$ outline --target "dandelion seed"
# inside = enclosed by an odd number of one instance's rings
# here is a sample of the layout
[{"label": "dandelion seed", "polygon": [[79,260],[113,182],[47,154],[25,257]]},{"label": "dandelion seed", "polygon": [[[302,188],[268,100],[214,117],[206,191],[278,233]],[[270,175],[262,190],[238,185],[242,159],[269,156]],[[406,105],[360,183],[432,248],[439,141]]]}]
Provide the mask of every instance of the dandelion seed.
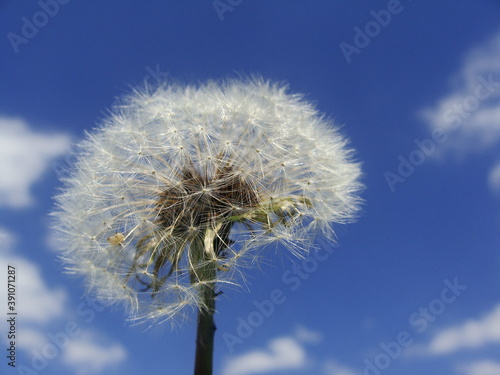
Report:
[{"label": "dandelion seed", "polygon": [[107,238],[107,241],[112,245],[121,245],[123,242],[125,238],[123,234],[124,233],[115,233],[115,234]]},{"label": "dandelion seed", "polygon": [[215,285],[237,284],[241,269],[255,261],[257,254],[271,244],[281,244],[297,255],[303,256],[317,233],[333,239],[333,224],[351,222],[358,212],[360,166],[352,160],[352,152],[336,128],[299,95],[289,94],[283,86],[256,79],[249,81],[229,81],[223,84],[212,82],[198,86],[163,86],[154,90],[136,91],[115,108],[111,116],[79,145],[75,166],[64,180],[65,186],[57,199],[56,226],[68,268],[85,276],[91,289],[102,299],[111,303],[123,301],[135,319],[165,320],[182,313],[189,306],[201,311],[214,312]]}]

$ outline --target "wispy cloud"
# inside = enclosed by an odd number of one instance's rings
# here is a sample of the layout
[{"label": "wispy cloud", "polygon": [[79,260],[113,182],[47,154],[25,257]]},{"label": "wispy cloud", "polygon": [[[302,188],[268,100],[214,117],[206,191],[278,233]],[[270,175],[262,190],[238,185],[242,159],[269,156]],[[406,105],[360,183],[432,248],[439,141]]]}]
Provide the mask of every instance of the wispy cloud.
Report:
[{"label": "wispy cloud", "polygon": [[270,340],[266,348],[252,351],[229,359],[223,371],[223,375],[242,375],[261,374],[279,371],[308,370],[327,375],[360,375],[357,371],[332,359],[322,359],[316,358],[307,351],[307,344],[318,345],[323,341],[323,334],[300,325],[295,328],[293,335],[284,336]]},{"label": "wispy cloud", "polygon": [[489,344],[500,343],[500,303],[490,312],[478,319],[474,320],[469,320],[459,325],[445,329],[437,333],[430,341],[427,345],[418,347],[418,350],[413,351],[412,355],[434,355],[432,356],[444,355],[456,352],[460,350],[480,348]]},{"label": "wispy cloud", "polygon": [[48,339],[47,338],[40,329],[26,326],[22,326],[18,328],[19,338],[17,342],[17,347],[26,351],[27,352],[31,352],[32,350],[36,350],[42,347],[48,343]]},{"label": "wispy cloud", "polygon": [[458,366],[458,371],[465,375],[500,375],[500,362],[498,362],[487,360],[482,361],[474,362],[470,364]]},{"label": "wispy cloud", "polygon": [[[62,354],[59,359],[79,375],[84,375],[102,372],[105,368],[118,364],[126,359],[126,352],[123,346],[117,343],[111,343],[102,335],[81,327],[69,318],[71,314],[66,303],[66,292],[61,288],[52,288],[47,285],[38,266],[27,259],[14,253],[16,242],[16,236],[0,226],[0,264],[13,265],[16,269],[17,278],[15,282],[17,294],[24,298],[18,300],[15,307],[22,315],[22,324],[17,327],[18,338],[17,347],[27,353],[37,353],[43,355],[49,346],[54,347],[54,340],[57,341]],[[7,280],[6,267],[0,267],[0,276],[1,280]],[[4,311],[8,310],[4,299],[1,303]],[[72,324],[72,334],[68,334],[68,324]],[[54,332],[48,332],[49,327],[55,328]],[[2,339],[6,344],[7,334]],[[47,360],[56,360],[51,355]]]},{"label": "wispy cloud", "polygon": [[[16,241],[13,234],[0,227],[0,264],[7,264],[15,266],[17,275],[23,275],[16,280],[17,293],[22,294],[23,298],[16,302],[16,309],[22,311],[24,324],[35,323],[46,323],[49,321],[63,316],[66,293],[60,288],[50,288],[45,282],[42,277],[39,267],[28,260],[13,253],[13,248]],[[7,280],[6,271],[3,266],[0,272],[3,280]]]},{"label": "wispy cloud", "polygon": [[460,71],[451,80],[453,89],[446,95],[437,100],[435,105],[422,111],[422,115],[433,129],[438,128],[446,131],[449,138],[441,147],[442,151],[464,154],[473,151],[484,151],[492,148],[499,144],[500,140],[500,32],[484,43],[471,49],[465,54],[465,58]]},{"label": "wispy cloud", "polygon": [[63,362],[67,365],[75,370],[77,374],[82,375],[101,373],[105,369],[111,366],[118,364],[126,359],[126,353],[124,349],[120,344],[114,343],[104,343],[97,334],[87,331],[79,337],[71,341],[65,349],[63,357]]},{"label": "wispy cloud", "polygon": [[306,343],[318,344],[322,341],[323,337],[322,333],[315,331],[309,329],[303,326],[297,326],[295,332],[295,337],[300,341]]},{"label": "wispy cloud", "polygon": [[500,161],[496,163],[496,164],[490,171],[488,178],[489,185],[491,190],[499,194],[500,194]]},{"label": "wispy cloud", "polygon": [[16,208],[30,205],[33,201],[30,190],[31,185],[40,178],[49,165],[50,161],[63,154],[68,149],[70,142],[70,137],[64,134],[44,134],[32,131],[24,120],[17,118],[0,117],[0,206],[7,206]]},{"label": "wispy cloud", "polygon": [[491,343],[500,342],[500,304],[494,310],[480,319],[476,320],[470,320],[459,326],[450,328],[438,333],[431,342],[429,347],[431,354],[444,354],[465,348],[476,348]]},{"label": "wispy cloud", "polygon": [[63,315],[66,293],[60,288],[49,288],[43,279],[40,272],[39,267],[23,258],[13,257],[8,261],[16,265],[17,271],[23,275],[19,279],[19,293],[22,293],[23,298],[19,302],[19,308],[22,312],[24,322],[45,323]]},{"label": "wispy cloud", "polygon": [[[454,76],[450,77],[451,89],[447,94],[437,100],[434,106],[421,111],[422,116],[433,131],[438,129],[445,134],[446,140],[433,155],[440,157],[452,155],[462,158],[472,153],[491,153],[496,159],[500,158],[499,148],[500,142],[500,31],[487,41],[470,49],[466,54],[461,68]],[[492,181],[491,176],[496,177],[499,172],[490,172],[490,187],[496,191],[500,191],[499,183],[496,178]]]},{"label": "wispy cloud", "polygon": [[295,338],[286,336],[274,339],[268,345],[267,350],[256,350],[230,359],[223,371],[224,375],[244,375],[265,373],[270,371],[300,369],[306,364],[306,355],[305,351]]},{"label": "wispy cloud", "polygon": [[15,241],[15,239],[12,233],[11,233],[5,229],[0,227],[0,256],[6,256],[11,250]]},{"label": "wispy cloud", "polygon": [[324,373],[327,375],[359,375],[359,372],[356,371],[348,367],[331,360],[330,360],[325,363],[324,369],[325,369]]}]

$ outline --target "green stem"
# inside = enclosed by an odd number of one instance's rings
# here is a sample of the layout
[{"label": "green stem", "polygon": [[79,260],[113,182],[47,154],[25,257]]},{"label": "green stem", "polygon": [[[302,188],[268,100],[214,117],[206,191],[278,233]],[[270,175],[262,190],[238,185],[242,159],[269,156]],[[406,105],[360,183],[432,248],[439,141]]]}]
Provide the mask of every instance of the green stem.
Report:
[{"label": "green stem", "polygon": [[216,329],[213,316],[215,311],[215,291],[213,285],[203,285],[200,292],[203,298],[203,302],[206,306],[206,309],[200,309],[198,313],[198,321],[196,343],[196,349],[195,366],[194,375],[212,375],[213,359],[214,339],[215,329]]},{"label": "green stem", "polygon": [[[214,336],[216,328],[214,323],[215,303],[215,284],[217,269],[216,263],[211,261],[207,255],[207,251],[202,241],[196,243],[193,247],[195,253],[195,257],[201,266],[196,277],[201,284],[199,288],[199,294],[201,306],[198,312],[197,327],[195,364],[194,375],[212,375],[214,343]],[[209,241],[209,247],[213,245],[213,241]],[[207,231],[206,235],[210,234]]]}]

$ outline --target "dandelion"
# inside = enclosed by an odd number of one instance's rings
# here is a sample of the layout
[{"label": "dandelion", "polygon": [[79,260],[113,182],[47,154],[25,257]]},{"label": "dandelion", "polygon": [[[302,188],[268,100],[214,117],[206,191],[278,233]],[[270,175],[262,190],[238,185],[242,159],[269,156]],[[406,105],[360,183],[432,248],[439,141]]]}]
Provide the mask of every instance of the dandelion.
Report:
[{"label": "dandelion", "polygon": [[89,288],[101,300],[111,303],[123,303],[134,320],[166,320],[182,314],[190,307],[198,311],[196,373],[210,373],[213,347],[215,300],[221,285],[237,285],[242,278],[244,268],[255,264],[265,248],[280,245],[298,256],[305,256],[318,234],[334,239],[333,224],[350,222],[354,219],[359,207],[360,167],[352,159],[352,152],[338,130],[300,95],[290,94],[284,86],[256,79],[247,81],[210,82],[199,86],[168,85],[134,92],[115,107],[110,116],[79,145],[73,167],[64,180],[64,188],[57,198],[56,227],[67,269],[84,276]]}]

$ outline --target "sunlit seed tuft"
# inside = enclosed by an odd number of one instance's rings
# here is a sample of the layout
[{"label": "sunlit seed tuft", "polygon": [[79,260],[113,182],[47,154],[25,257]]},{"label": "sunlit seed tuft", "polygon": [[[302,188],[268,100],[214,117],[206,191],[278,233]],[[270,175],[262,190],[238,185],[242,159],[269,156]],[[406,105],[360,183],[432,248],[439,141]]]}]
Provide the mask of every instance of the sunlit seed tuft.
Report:
[{"label": "sunlit seed tuft", "polygon": [[300,96],[287,93],[286,87],[259,80],[247,81],[232,81],[222,84],[211,82],[198,86],[163,86],[153,90],[136,91],[115,108],[110,116],[79,145],[74,166],[64,181],[64,187],[58,197],[55,226],[68,270],[85,276],[89,287],[101,300],[126,305],[132,319],[166,319],[183,314],[186,307],[205,308],[197,293],[203,286],[221,283],[228,286],[237,285],[243,270],[256,264],[263,258],[262,251],[269,246],[280,246],[300,257],[307,254],[316,234],[334,238],[332,224],[351,222],[358,211],[360,166],[351,159],[352,152],[337,129]]}]

